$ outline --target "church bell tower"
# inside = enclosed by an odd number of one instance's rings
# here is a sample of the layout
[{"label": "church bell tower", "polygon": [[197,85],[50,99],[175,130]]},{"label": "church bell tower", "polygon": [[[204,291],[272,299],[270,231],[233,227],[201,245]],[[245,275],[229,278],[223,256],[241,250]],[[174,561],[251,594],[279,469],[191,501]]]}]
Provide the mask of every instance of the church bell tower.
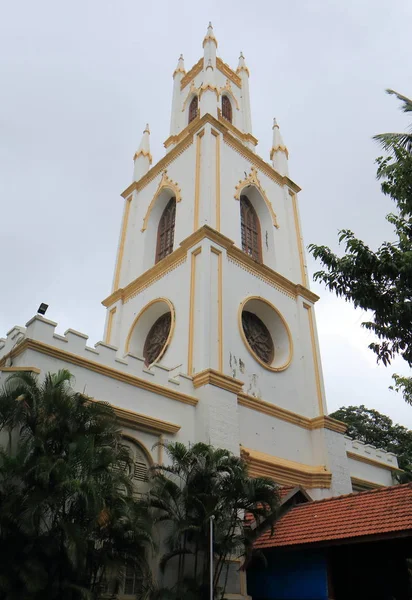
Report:
[{"label": "church bell tower", "polygon": [[[273,121],[273,143],[267,161],[256,153],[257,139],[253,136],[249,92],[249,71],[242,53],[235,71],[217,56],[218,43],[210,23],[203,41],[203,57],[187,72],[181,55],[174,72],[170,133],[164,143],[165,155],[153,165],[149,125],[145,127],[140,145],[134,156],[133,181],[123,193],[124,207],[112,292],[102,303],[107,307],[105,343],[117,347],[119,359],[130,354],[144,362],[148,374],[156,366],[190,378],[199,401],[193,419],[192,441],[204,441],[245,454],[254,473],[265,474],[265,464],[291,474],[294,468],[306,474],[311,488],[328,488],[334,467],[329,435],[339,433],[339,426],[328,425],[314,311],[317,296],[309,290],[298,210],[298,186],[288,175],[288,152],[277,122]],[[335,492],[348,492],[348,481],[339,484],[336,478]]]}]

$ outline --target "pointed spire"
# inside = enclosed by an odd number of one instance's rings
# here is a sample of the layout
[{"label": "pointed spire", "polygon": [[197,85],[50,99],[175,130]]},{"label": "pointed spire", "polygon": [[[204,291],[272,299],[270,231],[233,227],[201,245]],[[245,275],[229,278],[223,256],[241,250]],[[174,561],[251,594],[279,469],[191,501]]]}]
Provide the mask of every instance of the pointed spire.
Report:
[{"label": "pointed spire", "polygon": [[134,156],[134,180],[137,181],[148,171],[152,162],[152,157],[150,151],[150,133],[149,124],[146,124],[139,147]]},{"label": "pointed spire", "polygon": [[274,169],[282,175],[288,175],[288,150],[284,143],[276,118],[273,118],[273,137],[272,148],[270,154],[270,158],[272,162]]},{"label": "pointed spire", "polygon": [[183,75],[186,73],[184,65],[184,61],[183,54],[181,54],[178,60],[178,63],[176,68],[173,74],[173,78],[174,77],[179,73],[181,73]]},{"label": "pointed spire", "polygon": [[249,76],[250,75],[248,67],[246,65],[245,58],[242,52],[240,52],[239,61],[238,66],[236,71],[238,75],[240,73],[243,71]]},{"label": "pointed spire", "polygon": [[216,39],[214,33],[213,27],[211,22],[209,22],[209,23],[206,35],[203,41],[203,47],[209,42],[214,42],[214,43],[216,46],[216,48],[218,44]]}]

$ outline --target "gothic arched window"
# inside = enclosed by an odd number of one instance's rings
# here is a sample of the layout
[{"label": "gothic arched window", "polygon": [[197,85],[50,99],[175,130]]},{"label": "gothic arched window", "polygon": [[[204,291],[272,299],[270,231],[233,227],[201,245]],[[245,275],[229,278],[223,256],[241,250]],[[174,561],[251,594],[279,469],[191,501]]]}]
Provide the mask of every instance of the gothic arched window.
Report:
[{"label": "gothic arched window", "polygon": [[197,116],[198,110],[198,97],[196,96],[195,95],[191,101],[189,108],[189,116],[188,123],[192,122]]},{"label": "gothic arched window", "polygon": [[261,237],[260,225],[258,217],[255,210],[247,197],[242,195],[240,199],[241,225],[241,234],[242,250],[258,262],[262,262]]},{"label": "gothic arched window", "polygon": [[227,95],[223,95],[222,98],[222,116],[226,119],[231,123],[232,123],[232,106],[230,101]]},{"label": "gothic arched window", "polygon": [[173,252],[175,223],[176,203],[175,198],[171,198],[164,210],[160,219],[158,229],[157,235],[156,258],[155,262],[157,263],[169,254]]}]

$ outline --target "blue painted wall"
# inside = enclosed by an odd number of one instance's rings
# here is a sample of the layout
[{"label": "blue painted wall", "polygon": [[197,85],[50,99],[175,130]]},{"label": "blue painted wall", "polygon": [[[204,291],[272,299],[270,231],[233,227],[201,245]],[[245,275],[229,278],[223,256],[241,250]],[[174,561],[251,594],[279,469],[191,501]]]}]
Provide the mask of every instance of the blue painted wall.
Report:
[{"label": "blue painted wall", "polygon": [[279,553],[275,550],[264,551],[268,563],[265,567],[262,562],[251,567],[247,572],[247,584],[248,594],[255,600],[328,600],[327,564],[325,555],[320,551],[311,551],[287,552]]}]

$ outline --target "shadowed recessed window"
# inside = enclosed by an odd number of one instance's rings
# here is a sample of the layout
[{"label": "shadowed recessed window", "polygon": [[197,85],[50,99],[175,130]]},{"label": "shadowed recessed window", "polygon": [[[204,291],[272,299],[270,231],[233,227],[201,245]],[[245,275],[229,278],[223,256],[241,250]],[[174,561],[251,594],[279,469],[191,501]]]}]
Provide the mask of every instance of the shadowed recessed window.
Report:
[{"label": "shadowed recessed window", "polygon": [[231,123],[232,123],[232,106],[228,96],[224,95],[222,97],[222,116],[226,119]]},{"label": "shadowed recessed window", "polygon": [[195,95],[191,101],[189,108],[189,117],[188,121],[189,123],[193,121],[197,116],[198,110],[198,97],[196,96]]},{"label": "shadowed recessed window", "polygon": [[269,365],[272,363],[274,356],[274,346],[272,338],[269,331],[264,323],[253,313],[246,311],[242,311],[242,325],[247,340],[253,352],[264,362]]},{"label": "shadowed recessed window", "polygon": [[170,312],[168,312],[159,317],[151,328],[147,336],[144,347],[143,354],[145,361],[145,365],[148,366],[154,362],[163,352],[170,333],[171,325],[171,316]]},{"label": "shadowed recessed window", "polygon": [[260,225],[258,217],[255,210],[247,197],[242,195],[240,199],[241,223],[241,232],[242,250],[258,262],[262,262],[261,238]]},{"label": "shadowed recessed window", "polygon": [[169,254],[173,252],[175,223],[176,203],[175,198],[171,198],[163,212],[159,222],[157,237],[156,258],[155,262],[157,263]]}]

